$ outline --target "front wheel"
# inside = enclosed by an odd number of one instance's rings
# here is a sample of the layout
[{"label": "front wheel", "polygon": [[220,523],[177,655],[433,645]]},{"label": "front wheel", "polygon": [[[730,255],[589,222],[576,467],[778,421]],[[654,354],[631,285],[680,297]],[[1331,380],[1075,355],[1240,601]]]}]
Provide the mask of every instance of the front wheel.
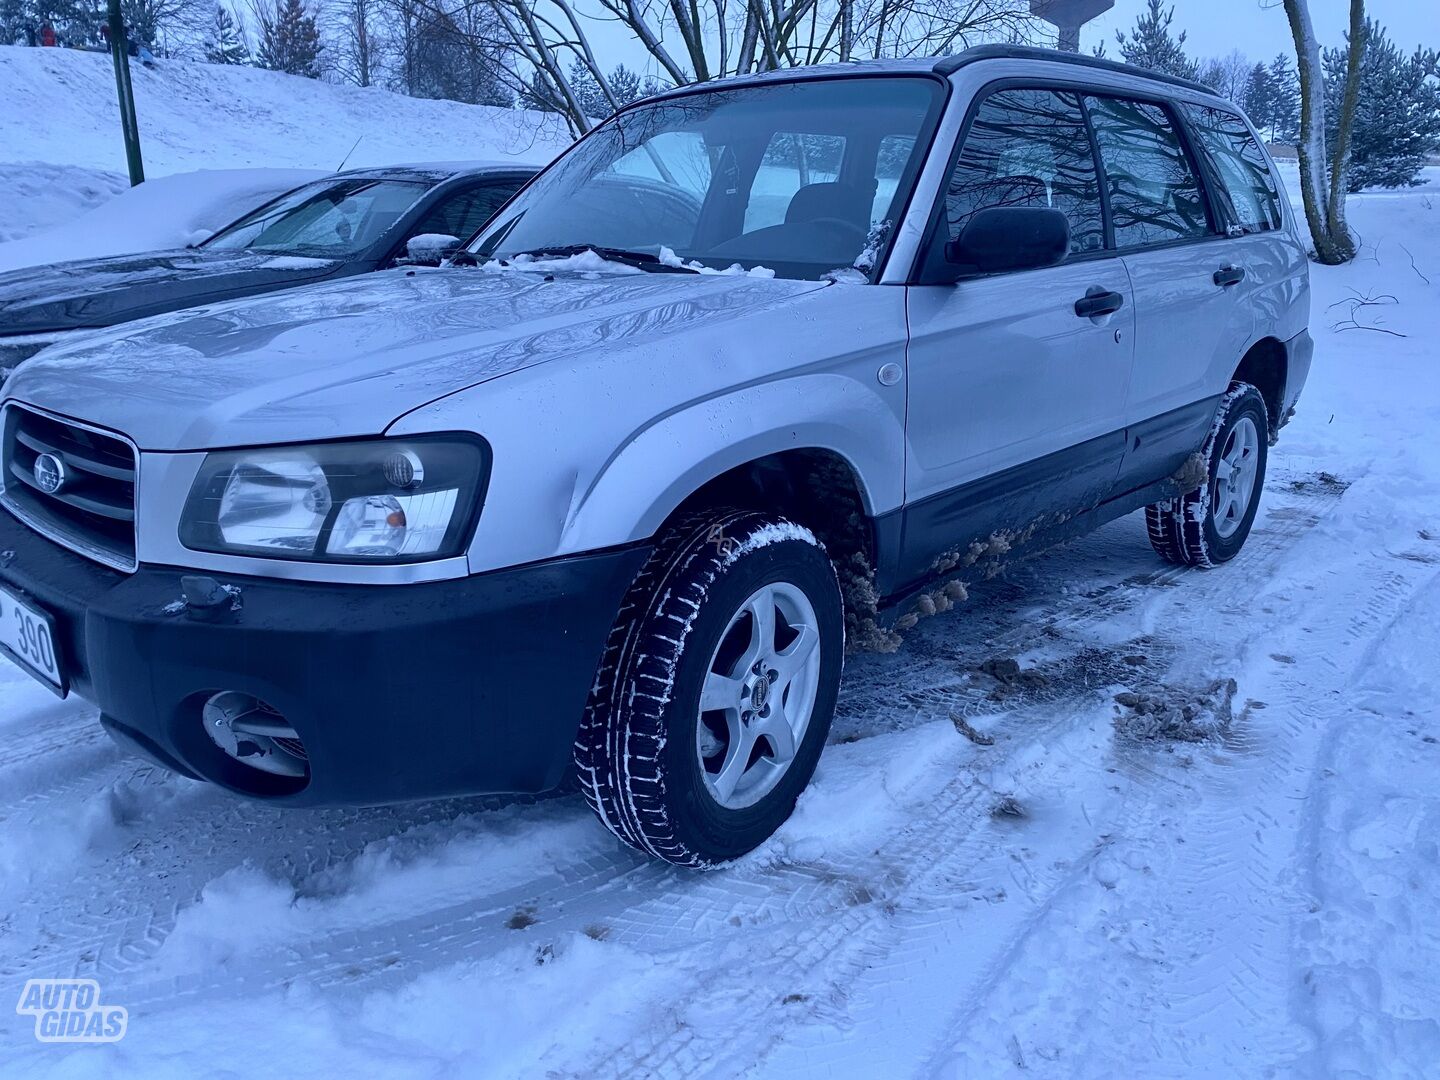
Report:
[{"label": "front wheel", "polygon": [[1267,465],[1268,412],[1262,395],[1252,384],[1234,382],[1222,401],[1202,454],[1206,465],[1205,484],[1193,492],[1146,507],[1147,530],[1153,547],[1166,561],[1208,568],[1230,560],[1238,554],[1249,535],[1260,501]]},{"label": "front wheel", "polygon": [[580,785],[597,816],[618,837],[641,851],[680,865],[707,867],[741,856],[763,842],[786,820],[815,769],[834,712],[843,661],[843,606],[836,574],[823,546],[810,531],[793,523],[743,510],[695,514],[668,530],[632,586],[606,647],[575,749]]}]

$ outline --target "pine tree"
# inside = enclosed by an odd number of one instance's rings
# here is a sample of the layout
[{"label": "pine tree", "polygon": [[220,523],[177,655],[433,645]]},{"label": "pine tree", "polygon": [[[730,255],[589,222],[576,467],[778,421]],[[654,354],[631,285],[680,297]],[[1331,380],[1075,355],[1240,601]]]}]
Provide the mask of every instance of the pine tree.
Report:
[{"label": "pine tree", "polygon": [[260,44],[258,54],[259,66],[269,69],[317,79],[321,74],[320,56],[323,49],[314,14],[307,11],[302,0],[282,0],[277,6],[260,13]]},{"label": "pine tree", "polygon": [[213,64],[232,65],[246,65],[251,63],[251,55],[235,19],[223,4],[217,4],[213,21],[207,31],[204,48],[207,61]]},{"label": "pine tree", "polygon": [[1174,16],[1174,6],[1167,11],[1162,9],[1162,0],[1148,0],[1147,12],[1139,16],[1130,35],[1117,31],[1116,38],[1125,62],[1157,72],[1189,79],[1197,79],[1200,66],[1184,52],[1186,33],[1182,31],[1173,37],[1170,31]]},{"label": "pine tree", "polygon": [[1286,54],[1280,53],[1272,62],[1269,68],[1273,97],[1271,117],[1272,139],[1292,143],[1298,139],[1300,118],[1300,90],[1298,74],[1294,65]]},{"label": "pine tree", "polygon": [[1251,69],[1245,92],[1244,106],[1252,121],[1269,142],[1294,142],[1298,132],[1299,92],[1296,71],[1286,55],[1280,54],[1268,65],[1258,63]]},{"label": "pine tree", "polygon": [[[1392,188],[1418,185],[1420,172],[1431,155],[1440,152],[1440,87],[1432,74],[1436,68],[1435,53],[1418,50],[1408,57],[1389,39],[1383,27],[1367,19],[1365,26],[1365,48],[1361,69],[1359,95],[1350,149],[1348,190],[1353,193],[1372,187]],[[1327,116],[1338,114],[1340,90],[1348,54],[1346,49],[1325,50]],[[1332,119],[1327,137],[1334,139]]]},{"label": "pine tree", "polygon": [[1264,64],[1257,62],[1251,68],[1247,78],[1245,93],[1245,109],[1251,120],[1264,137],[1273,142],[1274,135],[1269,121],[1274,109],[1274,88],[1268,67]]}]

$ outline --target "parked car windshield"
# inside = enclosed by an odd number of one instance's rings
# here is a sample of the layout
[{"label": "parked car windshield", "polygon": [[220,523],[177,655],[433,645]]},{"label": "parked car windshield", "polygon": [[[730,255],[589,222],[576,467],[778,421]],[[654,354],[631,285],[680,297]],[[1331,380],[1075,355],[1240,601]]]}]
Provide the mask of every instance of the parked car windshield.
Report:
[{"label": "parked car windshield", "polygon": [[816,278],[841,267],[874,265],[908,199],[942,101],[943,85],[925,76],[855,76],[698,92],[643,105],[614,117],[573,148],[513,203],[471,249],[478,257],[498,259],[591,247],[720,269],[765,267],[783,277]]},{"label": "parked car windshield", "polygon": [[380,239],[429,188],[424,182],[354,178],[306,185],[257,210],[208,239],[200,246],[212,250],[248,250],[328,258],[344,258],[360,253]]}]

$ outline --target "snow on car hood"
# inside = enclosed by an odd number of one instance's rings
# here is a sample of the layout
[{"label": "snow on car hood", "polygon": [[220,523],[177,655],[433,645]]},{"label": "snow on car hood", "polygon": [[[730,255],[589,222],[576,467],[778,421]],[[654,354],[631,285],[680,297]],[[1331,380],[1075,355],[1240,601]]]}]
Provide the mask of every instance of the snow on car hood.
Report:
[{"label": "snow on car hood", "polygon": [[594,351],[641,347],[663,340],[670,349],[677,335],[760,311],[827,286],[824,282],[763,279],[743,276],[492,271],[472,269],[385,272],[266,297],[197,308],[83,336],[83,340],[51,347],[23,366],[4,386],[5,396],[122,432],[144,449],[180,451],[380,434],[399,417],[431,401],[525,368]]},{"label": "snow on car hood", "polygon": [[323,277],[340,265],[335,261],[239,251],[190,250],[186,249],[63,262],[47,267],[27,267],[0,275],[0,336],[109,326],[159,313],[274,288],[298,285]]}]

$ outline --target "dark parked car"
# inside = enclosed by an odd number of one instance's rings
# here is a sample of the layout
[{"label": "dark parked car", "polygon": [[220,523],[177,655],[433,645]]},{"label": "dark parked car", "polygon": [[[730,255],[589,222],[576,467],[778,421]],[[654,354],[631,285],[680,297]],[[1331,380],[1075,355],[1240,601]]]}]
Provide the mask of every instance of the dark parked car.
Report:
[{"label": "dark parked car", "polygon": [[401,262],[432,265],[478,230],[537,170],[527,166],[433,165],[354,170],[302,186],[258,208],[196,246],[182,249],[73,261],[0,273],[0,380],[19,363],[73,331],[104,327],[201,304],[280,290],[387,268]]}]

